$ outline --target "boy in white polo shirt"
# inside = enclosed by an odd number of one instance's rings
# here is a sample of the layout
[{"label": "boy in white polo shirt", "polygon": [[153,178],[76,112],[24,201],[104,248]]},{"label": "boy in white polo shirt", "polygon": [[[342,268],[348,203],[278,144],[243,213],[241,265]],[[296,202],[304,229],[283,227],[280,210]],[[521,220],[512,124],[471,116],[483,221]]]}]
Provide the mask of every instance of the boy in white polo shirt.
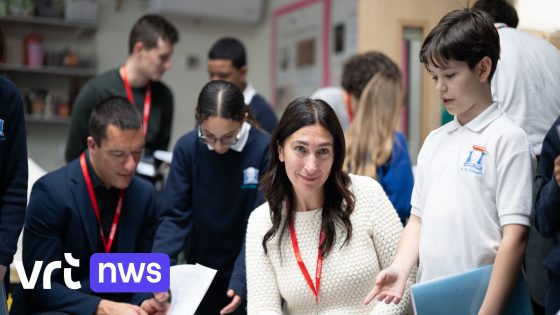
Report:
[{"label": "boy in white polo shirt", "polygon": [[479,314],[501,314],[519,270],[525,248],[533,190],[534,154],[525,133],[505,116],[492,99],[490,81],[495,70],[500,51],[498,34],[489,15],[481,11],[467,9],[453,11],[445,15],[424,41],[419,57],[432,77],[445,108],[456,117],[453,121],[431,132],[426,139],[418,157],[417,174],[412,197],[412,214],[401,238],[397,254],[391,266],[378,274],[375,287],[366,299],[366,304],[373,298],[398,303],[403,293],[408,275],[414,266],[419,263],[417,278],[419,282],[466,271],[487,265],[494,264],[489,286]]}]

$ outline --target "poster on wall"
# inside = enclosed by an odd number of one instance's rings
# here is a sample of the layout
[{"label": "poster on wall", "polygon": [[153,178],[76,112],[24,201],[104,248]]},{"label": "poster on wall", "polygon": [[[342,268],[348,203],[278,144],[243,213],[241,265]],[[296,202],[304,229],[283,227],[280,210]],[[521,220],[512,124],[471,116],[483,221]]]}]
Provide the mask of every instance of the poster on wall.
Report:
[{"label": "poster on wall", "polygon": [[305,0],[276,9],[273,14],[271,51],[272,87],[273,101],[278,112],[282,112],[289,103],[297,97],[310,95],[318,88],[329,83],[329,34],[330,0]]},{"label": "poster on wall", "polygon": [[278,8],[273,13],[271,44],[271,77],[273,101],[278,112],[282,112],[289,102],[300,96],[308,96],[321,87],[328,86],[339,86],[343,63],[357,51],[357,0],[304,0]]},{"label": "poster on wall", "polygon": [[331,8],[330,25],[331,35],[329,59],[330,61],[330,72],[328,84],[332,86],[339,86],[341,81],[342,69],[345,61],[357,52],[357,0],[331,0]]}]

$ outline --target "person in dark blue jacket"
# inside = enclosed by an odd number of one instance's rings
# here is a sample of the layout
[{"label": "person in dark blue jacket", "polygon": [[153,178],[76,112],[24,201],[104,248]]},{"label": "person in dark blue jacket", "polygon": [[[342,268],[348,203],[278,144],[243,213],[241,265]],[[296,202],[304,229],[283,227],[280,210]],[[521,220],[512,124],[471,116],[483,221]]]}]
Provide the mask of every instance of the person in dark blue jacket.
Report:
[{"label": "person in dark blue jacket", "polygon": [[255,89],[247,80],[247,76],[248,68],[246,60],[246,52],[243,44],[237,39],[229,37],[225,37],[218,40],[211,48],[208,54],[208,71],[211,80],[223,80],[231,82],[237,85],[243,92],[245,102],[249,107],[251,112],[262,128],[270,134],[279,122],[271,106]]},{"label": "person in dark blue jacket", "polygon": [[[25,215],[27,198],[28,174],[26,134],[22,99],[15,85],[6,79],[0,76],[0,283],[4,281],[6,290],[9,285],[9,268],[16,250],[19,235],[22,229]],[[0,29],[0,60],[3,54],[4,43],[2,31]]]},{"label": "person in dark blue jacket", "polygon": [[173,264],[177,262],[180,253],[184,253],[187,263],[198,263],[217,270],[217,274],[196,314],[245,314],[244,307],[239,307],[246,295],[244,240],[247,221],[251,211],[265,201],[263,195],[258,189],[260,178],[268,166],[269,135],[255,127],[253,118],[245,105],[242,92],[235,84],[220,79],[206,84],[199,95],[196,111],[197,127],[179,139],[175,147],[170,171],[164,192],[164,198],[159,225],[154,243],[153,251],[169,254]]},{"label": "person in dark blue jacket", "polygon": [[546,296],[546,314],[556,314],[560,309],[560,116],[558,118],[545,136],[543,143],[540,160],[539,169],[542,179],[540,187],[538,191],[536,202],[536,214],[535,219],[536,229],[545,237],[554,239],[552,249],[543,263],[544,267],[548,270],[549,280]]},{"label": "person in dark blue jacket", "polygon": [[[169,303],[160,303],[149,293],[95,293],[90,287],[90,257],[96,253],[148,253],[151,249],[158,219],[155,203],[155,189],[149,182],[133,175],[145,144],[140,112],[124,97],[113,97],[99,103],[94,109],[89,121],[89,136],[87,140],[87,150],[67,165],[42,177],[34,184],[30,198],[23,236],[23,264],[27,280],[32,276],[37,261],[43,261],[43,267],[55,261],[61,261],[63,268],[55,269],[51,275],[49,290],[42,274],[48,267],[41,268],[34,288],[23,289],[24,282],[14,291],[14,300],[10,311],[12,315],[39,314],[46,312],[57,314],[119,315],[124,314],[149,315],[164,311]],[[67,252],[79,264],[68,259]],[[75,287],[68,288],[69,279]]]}]

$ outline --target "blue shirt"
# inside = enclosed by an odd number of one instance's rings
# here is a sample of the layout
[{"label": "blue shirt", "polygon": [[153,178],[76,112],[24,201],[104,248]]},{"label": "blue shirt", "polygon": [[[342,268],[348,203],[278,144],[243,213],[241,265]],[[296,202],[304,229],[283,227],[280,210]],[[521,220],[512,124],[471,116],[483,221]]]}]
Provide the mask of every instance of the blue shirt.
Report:
[{"label": "blue shirt", "polygon": [[381,166],[377,168],[377,179],[383,188],[397,212],[403,225],[410,215],[411,203],[411,196],[414,182],[412,170],[412,165],[405,136],[399,132],[394,132],[393,147],[391,156],[387,162]]}]

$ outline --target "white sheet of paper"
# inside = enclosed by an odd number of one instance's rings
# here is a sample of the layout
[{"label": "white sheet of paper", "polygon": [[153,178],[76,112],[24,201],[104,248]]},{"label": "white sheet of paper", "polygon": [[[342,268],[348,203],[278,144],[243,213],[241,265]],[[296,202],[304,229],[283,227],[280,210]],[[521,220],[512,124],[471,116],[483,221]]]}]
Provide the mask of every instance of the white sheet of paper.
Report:
[{"label": "white sheet of paper", "polygon": [[154,154],[154,158],[169,164],[171,164],[172,160],[173,152],[160,150],[155,150],[153,156]]},{"label": "white sheet of paper", "polygon": [[186,265],[175,265],[170,268],[170,280],[171,302],[168,315],[193,315],[207,291],[217,271],[199,264],[193,265],[184,264]]},{"label": "white sheet of paper", "polygon": [[154,165],[143,161],[140,161],[137,166],[137,170],[136,168],[137,173],[143,175],[147,176],[152,177],[156,176],[157,173],[155,168]]}]

